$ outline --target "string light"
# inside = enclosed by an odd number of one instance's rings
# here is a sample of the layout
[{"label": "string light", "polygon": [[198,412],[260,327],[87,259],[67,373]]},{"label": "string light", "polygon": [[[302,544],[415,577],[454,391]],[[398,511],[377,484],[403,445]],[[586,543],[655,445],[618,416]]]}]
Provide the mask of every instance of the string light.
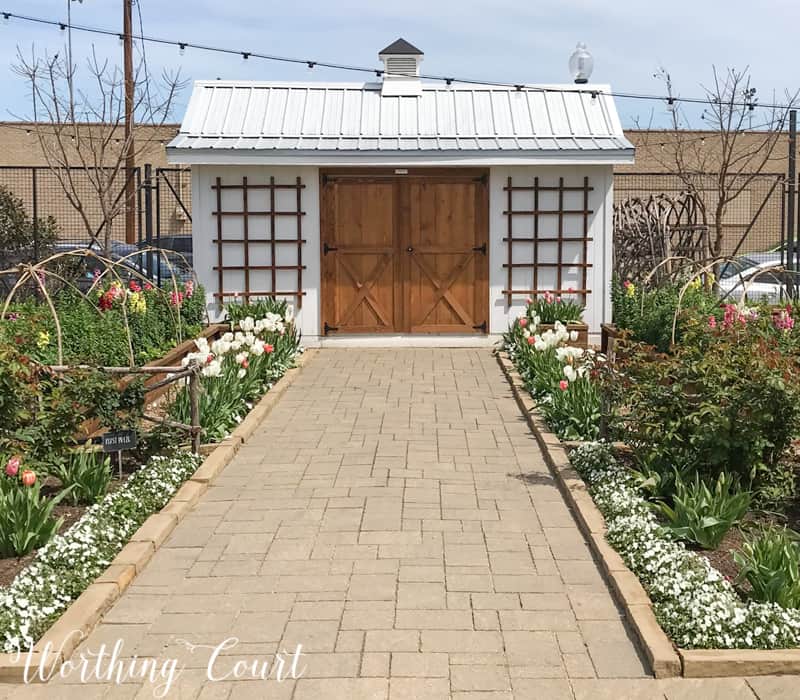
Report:
[{"label": "string light", "polygon": [[248,52],[242,52],[242,57],[243,61],[247,61],[249,59],[250,55],[250,53]]},{"label": "string light", "polygon": [[5,25],[9,25],[10,23],[10,19],[11,15],[7,12],[3,12],[2,14],[3,20],[3,24]]},{"label": "string light", "polygon": [[[662,102],[667,99],[673,103],[700,104],[713,104],[714,100],[707,97],[680,97],[666,98],[662,95],[647,94],[611,91],[607,92],[594,89],[584,89],[569,87],[549,87],[493,81],[422,74],[420,78],[432,81],[456,81],[463,84],[482,85],[495,87],[514,88],[519,92],[524,91],[547,93],[560,93],[564,92],[588,94],[593,96],[604,95],[621,99],[656,100]],[[174,46],[178,47],[180,55],[184,55],[186,48],[190,47],[198,50],[233,55],[247,55],[252,58],[294,64],[302,64],[352,72],[373,73],[379,77],[386,75],[396,75],[392,72],[359,66],[282,56],[263,54],[187,42],[182,42],[137,34],[134,38],[143,42]],[[14,18],[22,21],[60,27],[63,22],[2,11],[2,16],[5,23]],[[66,26],[77,31],[109,36],[118,35],[121,40],[123,36],[112,30],[72,24]],[[757,104],[749,94],[743,102],[727,102],[728,106],[746,108],[753,112]],[[765,109],[787,110],[792,105],[768,104],[757,105]]]},{"label": "string light", "polygon": [[121,34],[119,34],[118,37],[118,42],[120,47],[123,46],[124,42],[124,36]]}]

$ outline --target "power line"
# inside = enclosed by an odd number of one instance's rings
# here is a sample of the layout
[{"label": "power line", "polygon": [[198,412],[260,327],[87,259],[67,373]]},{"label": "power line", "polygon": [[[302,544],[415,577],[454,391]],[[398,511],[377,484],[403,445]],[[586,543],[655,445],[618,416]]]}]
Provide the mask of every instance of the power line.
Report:
[{"label": "power line", "polygon": [[[564,92],[586,94],[596,97],[601,94],[616,98],[653,101],[667,103],[671,108],[676,103],[707,105],[719,104],[708,97],[684,97],[613,91],[605,91],[593,88],[563,88],[531,85],[523,83],[512,83],[430,74],[420,74],[420,78],[432,81],[444,82],[448,85],[455,83],[510,88],[520,91],[550,93],[560,93]],[[318,67],[383,76],[405,76],[405,74],[379,69],[319,60],[275,55],[208,45],[149,36],[142,34],[132,35],[132,39],[150,43],[177,47],[182,54],[187,48],[241,57],[246,60],[252,58],[298,65],[305,65],[311,68]],[[6,23],[12,18],[22,21],[95,34],[123,38],[119,31],[69,23],[3,11],[0,11],[0,15]],[[752,110],[757,108],[785,111],[791,108],[791,104],[760,104],[753,98],[744,102],[725,101],[725,106],[746,108]]]}]

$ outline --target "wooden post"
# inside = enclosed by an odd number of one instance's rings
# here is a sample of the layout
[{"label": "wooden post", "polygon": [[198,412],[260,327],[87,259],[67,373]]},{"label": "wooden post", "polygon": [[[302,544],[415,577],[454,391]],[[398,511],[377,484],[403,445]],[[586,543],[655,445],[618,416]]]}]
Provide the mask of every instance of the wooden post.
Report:
[{"label": "wooden post", "polygon": [[190,411],[190,417],[192,428],[192,452],[198,455],[201,442],[200,407],[200,389],[198,368],[194,368],[194,370],[190,376],[189,385]]}]

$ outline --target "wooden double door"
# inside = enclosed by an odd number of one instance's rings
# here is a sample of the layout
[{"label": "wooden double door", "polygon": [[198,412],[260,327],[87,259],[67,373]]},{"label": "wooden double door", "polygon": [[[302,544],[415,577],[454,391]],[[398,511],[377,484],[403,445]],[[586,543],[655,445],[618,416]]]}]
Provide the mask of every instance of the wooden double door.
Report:
[{"label": "wooden double door", "polygon": [[391,172],[328,172],[321,175],[322,333],[488,333],[488,173],[476,170],[444,170],[395,174]]}]

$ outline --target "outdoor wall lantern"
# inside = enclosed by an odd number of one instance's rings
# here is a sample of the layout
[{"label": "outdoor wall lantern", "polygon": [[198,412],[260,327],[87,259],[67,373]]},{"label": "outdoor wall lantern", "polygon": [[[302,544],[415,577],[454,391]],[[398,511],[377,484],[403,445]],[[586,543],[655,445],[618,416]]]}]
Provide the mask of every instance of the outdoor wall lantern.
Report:
[{"label": "outdoor wall lantern", "polygon": [[579,42],[576,47],[569,60],[569,70],[576,84],[583,84],[587,83],[593,71],[594,61],[592,56],[588,51],[585,43]]}]

